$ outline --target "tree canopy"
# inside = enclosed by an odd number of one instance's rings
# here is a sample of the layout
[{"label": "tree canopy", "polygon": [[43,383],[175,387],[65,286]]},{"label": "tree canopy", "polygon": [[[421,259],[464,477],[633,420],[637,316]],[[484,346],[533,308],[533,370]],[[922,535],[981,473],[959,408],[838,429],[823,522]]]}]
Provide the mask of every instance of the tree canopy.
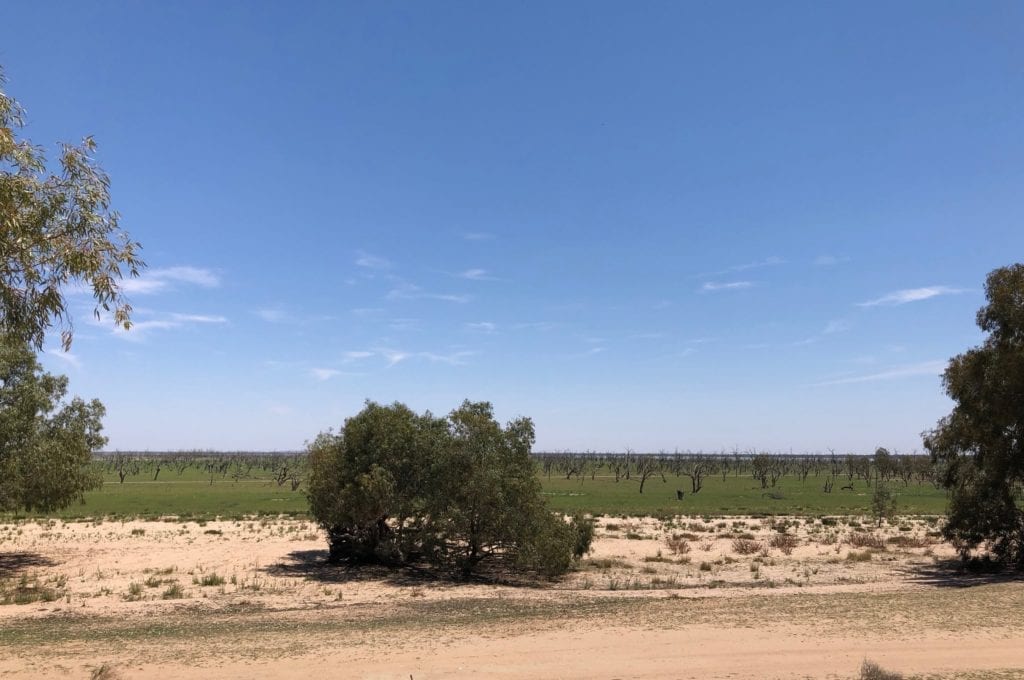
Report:
[{"label": "tree canopy", "polygon": [[1016,264],[990,272],[985,289],[988,302],[977,314],[977,323],[988,335],[983,344],[951,359],[944,375],[945,392],[957,403],[951,413],[940,421],[934,430],[925,433],[925,445],[942,471],[943,484],[950,490],[949,518],[944,531],[965,557],[981,545],[987,548],[996,559],[1005,564],[1024,569],[1024,510],[1021,505],[1024,488],[1024,264]]},{"label": "tree canopy", "polygon": [[81,498],[84,492],[99,485],[101,477],[90,467],[91,453],[104,445],[107,439],[100,434],[102,428],[101,419],[106,411],[98,400],[87,402],[77,397],[66,403],[67,377],[46,374],[37,362],[34,352],[24,343],[0,337],[0,511],[26,510],[47,512],[64,507]]},{"label": "tree canopy", "polygon": [[[119,214],[110,208],[109,178],[91,157],[96,145],[89,136],[79,145],[62,144],[58,172],[48,173],[43,149],[16,135],[24,125],[24,112],[19,103],[0,90],[0,333],[41,349],[47,331],[56,325],[61,329],[62,346],[69,349],[73,330],[66,296],[70,285],[88,289],[95,301],[94,313],[98,318],[109,312],[115,324],[129,328],[131,308],[119,283],[123,275],[137,276],[144,264],[139,255],[140,246],[119,229]],[[7,81],[0,69],[0,89]]]},{"label": "tree canopy", "polygon": [[502,426],[495,421],[490,403],[466,401],[446,418],[417,414],[401,404],[383,406],[372,402],[345,423],[340,433],[321,433],[309,447],[309,495],[311,512],[328,533],[332,561],[402,563],[428,562],[466,578],[487,564],[518,571],[534,571],[550,576],[560,574],[588,550],[592,528],[582,517],[569,522],[553,514],[544,503],[530,453],[534,438],[533,423],[524,417]]}]

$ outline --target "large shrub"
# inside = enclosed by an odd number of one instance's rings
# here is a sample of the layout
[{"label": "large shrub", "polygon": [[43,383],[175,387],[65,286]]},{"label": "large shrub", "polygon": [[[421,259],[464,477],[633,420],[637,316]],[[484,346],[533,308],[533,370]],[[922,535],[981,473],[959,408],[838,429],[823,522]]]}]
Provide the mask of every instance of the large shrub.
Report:
[{"label": "large shrub", "polygon": [[416,414],[401,403],[385,406],[370,402],[359,414],[347,420],[340,433],[322,433],[310,446],[309,496],[312,514],[327,531],[332,561],[401,563],[426,562],[465,578],[486,566],[515,571],[533,571],[550,577],[563,573],[588,549],[593,528],[581,517],[567,522],[546,508],[530,455],[535,433],[529,418],[519,418],[502,427],[494,418],[490,403],[466,401],[446,418]]}]

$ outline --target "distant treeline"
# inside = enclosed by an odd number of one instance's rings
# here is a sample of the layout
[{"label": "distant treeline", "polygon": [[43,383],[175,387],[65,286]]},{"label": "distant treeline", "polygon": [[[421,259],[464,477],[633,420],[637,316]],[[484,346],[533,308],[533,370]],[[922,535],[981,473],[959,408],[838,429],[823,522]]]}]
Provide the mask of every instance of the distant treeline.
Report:
[{"label": "distant treeline", "polygon": [[[870,486],[874,483],[923,484],[939,485],[937,470],[927,455],[896,455],[880,447],[872,455],[827,453],[801,454],[759,452],[755,450],[711,453],[689,451],[668,453],[614,452],[536,452],[532,453],[540,474],[549,479],[556,476],[563,479],[593,480],[599,477],[640,482],[640,493],[649,478],[688,478],[690,493],[699,493],[707,479],[719,477],[724,481],[730,476],[748,476],[759,482],[762,489],[774,488],[786,476],[805,483],[810,477],[819,482],[824,493],[831,493],[838,481],[840,488],[859,480]],[[295,491],[303,484],[307,470],[306,452],[300,451],[279,451],[269,452],[193,450],[189,451],[114,451],[97,453],[95,464],[122,483],[133,476],[159,482],[162,474],[181,476],[191,469],[191,475],[200,474],[212,484],[217,479],[241,480],[248,479],[272,480]]]},{"label": "distant treeline", "polygon": [[913,482],[938,486],[939,478],[930,457],[925,455],[896,455],[880,447],[872,455],[854,454],[837,454],[833,451],[823,454],[763,453],[755,450],[711,453],[695,452],[652,453],[540,452],[534,454],[545,477],[558,475],[567,479],[614,475],[615,481],[637,479],[642,493],[644,482],[651,477],[660,477],[664,482],[669,475],[689,478],[691,494],[699,492],[707,478],[719,476],[724,480],[730,476],[750,476],[759,482],[762,489],[775,487],[783,477],[793,477],[805,482],[811,476],[822,482],[822,491],[831,493],[837,481],[863,480],[869,487],[874,482],[899,482],[906,486]]}]

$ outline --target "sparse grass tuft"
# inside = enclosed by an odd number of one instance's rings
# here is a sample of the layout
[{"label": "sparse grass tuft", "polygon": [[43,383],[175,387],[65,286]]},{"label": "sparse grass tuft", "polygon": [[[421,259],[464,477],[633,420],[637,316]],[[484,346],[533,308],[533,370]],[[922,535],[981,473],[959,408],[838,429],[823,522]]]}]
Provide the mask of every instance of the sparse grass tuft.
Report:
[{"label": "sparse grass tuft", "polygon": [[162,599],[168,600],[169,599],[182,599],[184,596],[184,592],[182,587],[179,583],[175,582],[168,587],[161,595]]},{"label": "sparse grass tuft", "polygon": [[215,572],[212,572],[203,576],[197,581],[199,585],[204,587],[225,585],[226,579]]},{"label": "sparse grass tuft", "polygon": [[113,665],[105,662],[91,672],[90,676],[90,680],[120,680],[121,676],[116,671]]},{"label": "sparse grass tuft", "polygon": [[136,582],[130,583],[128,591],[124,598],[128,601],[137,601],[142,599],[143,595],[143,585]]}]

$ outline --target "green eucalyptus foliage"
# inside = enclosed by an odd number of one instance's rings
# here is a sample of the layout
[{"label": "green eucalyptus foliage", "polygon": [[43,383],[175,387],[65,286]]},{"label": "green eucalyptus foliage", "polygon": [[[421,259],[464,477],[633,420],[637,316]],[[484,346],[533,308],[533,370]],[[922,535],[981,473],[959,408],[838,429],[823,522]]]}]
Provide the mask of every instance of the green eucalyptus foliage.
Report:
[{"label": "green eucalyptus foliage", "polygon": [[983,344],[951,359],[944,375],[945,391],[956,403],[952,413],[941,420],[935,429],[925,434],[925,445],[942,471],[942,482],[950,491],[949,514],[945,532],[966,558],[978,546],[984,546],[1003,564],[1024,570],[1024,512],[1022,494],[1024,487],[1024,264],[1016,264],[993,271],[986,279],[987,305],[978,312],[977,323],[988,335]]},{"label": "green eucalyptus foliage", "polygon": [[23,342],[0,338],[0,511],[25,510],[47,512],[63,508],[82,498],[84,491],[98,487],[101,481],[99,473],[90,466],[91,453],[106,444],[106,438],[100,435],[105,407],[96,399],[88,403],[77,397],[66,403],[67,377],[47,374],[40,367],[33,352]]},{"label": "green eucalyptus foliage", "polygon": [[346,421],[341,433],[323,433],[309,446],[309,496],[311,513],[328,531],[331,557],[335,561],[401,563],[426,562],[465,578],[484,567],[536,572],[550,577],[563,573],[589,549],[593,525],[581,516],[568,522],[551,512],[544,501],[530,452],[534,439],[533,423],[524,417],[502,426],[495,421],[490,403],[466,401],[446,418],[416,414],[402,404],[384,406],[371,402],[358,414]]},{"label": "green eucalyptus foliage", "polygon": [[[118,214],[110,209],[109,178],[93,160],[94,141],[88,137],[79,145],[61,145],[59,172],[49,175],[43,150],[15,134],[24,126],[23,110],[17,102],[0,90],[0,333],[41,349],[47,330],[58,324],[65,350],[71,346],[72,328],[64,290],[71,285],[84,287],[92,293],[96,303],[94,313],[98,319],[108,312],[116,325],[129,328],[131,308],[118,284],[124,273],[135,277],[144,265],[138,254],[140,246],[118,228]],[[0,70],[0,89],[6,81]]]}]

